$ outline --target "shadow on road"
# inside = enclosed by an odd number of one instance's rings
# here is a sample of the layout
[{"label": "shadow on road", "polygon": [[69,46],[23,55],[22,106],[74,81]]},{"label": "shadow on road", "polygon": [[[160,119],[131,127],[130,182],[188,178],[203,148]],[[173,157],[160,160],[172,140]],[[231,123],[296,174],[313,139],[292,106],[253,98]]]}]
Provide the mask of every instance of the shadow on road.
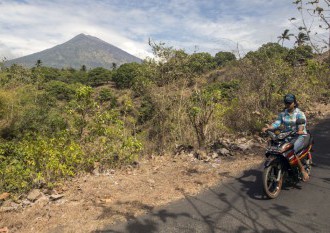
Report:
[{"label": "shadow on road", "polygon": [[[204,194],[192,197],[182,192],[185,197],[180,206],[172,205],[157,211],[153,209],[149,215],[139,218],[128,216],[130,219],[123,227],[121,231],[112,230],[94,231],[97,232],[127,233],[158,232],[166,232],[167,227],[172,225],[173,232],[198,232],[193,226],[202,226],[202,232],[268,232],[280,233],[287,232],[320,232],[320,222],[314,225],[310,218],[315,218],[317,212],[313,213],[305,212],[297,217],[297,207],[290,204],[290,199],[281,198],[273,200],[268,200],[263,192],[262,185],[262,168],[255,168],[244,172],[240,177],[232,179],[232,181],[214,188],[208,189]],[[319,124],[313,131],[315,142],[315,160],[319,165],[317,169],[325,169],[330,166],[329,151],[327,144],[329,143],[330,119]],[[319,178],[315,176],[315,183],[311,184],[318,188],[327,189],[318,183],[330,182],[330,177],[321,173]],[[293,186],[283,187],[284,190],[288,189]],[[326,225],[322,224],[322,229],[326,229]],[[108,213],[106,213],[101,217],[106,217]],[[233,225],[228,225],[228,220]],[[301,188],[299,185],[294,188]]]},{"label": "shadow on road", "polygon": [[314,139],[315,142],[313,155],[313,160],[316,164],[316,167],[325,167],[329,170],[330,162],[330,152],[329,148],[330,136],[330,119],[326,119],[315,126],[312,132]]},{"label": "shadow on road", "polygon": [[235,179],[242,184],[241,191],[246,193],[250,198],[258,200],[263,200],[268,199],[266,195],[264,193],[262,187],[262,170],[252,169],[251,170],[247,170],[243,172],[242,176],[238,178]]},{"label": "shadow on road", "polygon": [[[186,213],[174,213],[170,212],[165,209],[161,209],[161,210],[154,212],[151,213],[147,216],[151,217],[150,219],[145,219],[138,218],[132,217],[130,214],[130,219],[127,223],[127,224],[126,228],[124,232],[133,233],[151,233],[158,232],[158,226],[160,222],[165,223],[170,219],[176,219],[180,217],[184,217],[191,218],[190,214]],[[100,230],[96,231],[93,231],[93,233],[120,233],[123,231],[107,230]],[[156,218],[156,220],[151,220],[151,219],[152,218]]]}]

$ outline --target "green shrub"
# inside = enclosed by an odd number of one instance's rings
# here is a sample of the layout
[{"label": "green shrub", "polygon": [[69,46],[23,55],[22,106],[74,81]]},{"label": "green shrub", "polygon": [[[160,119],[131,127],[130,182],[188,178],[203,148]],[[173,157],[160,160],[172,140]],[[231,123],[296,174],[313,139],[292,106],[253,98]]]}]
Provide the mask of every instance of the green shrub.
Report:
[{"label": "green shrub", "polygon": [[307,60],[313,58],[313,50],[311,46],[307,45],[302,45],[292,49],[290,49],[285,59],[291,64],[293,65],[297,65],[306,64]]},{"label": "green shrub", "polygon": [[232,81],[224,82],[219,82],[213,83],[206,87],[207,90],[210,91],[214,91],[219,90],[221,93],[221,97],[229,100],[235,97],[235,94],[239,88],[239,84],[238,80],[230,80]]},{"label": "green shrub", "polygon": [[276,58],[283,58],[287,55],[288,51],[288,49],[284,47],[283,47],[277,43],[268,43],[263,45],[256,51],[251,51],[246,54],[245,58],[247,58],[255,63],[256,62],[262,61],[266,59]]},{"label": "green shrub", "polygon": [[75,93],[75,90],[74,86],[68,84],[60,81],[51,81],[47,83],[45,89],[49,94],[59,100],[64,100],[68,101],[72,99]]},{"label": "green shrub", "polygon": [[194,73],[201,74],[205,72],[215,68],[216,64],[213,57],[208,53],[202,52],[204,53],[195,53],[189,56],[189,64],[190,70]]},{"label": "green shrub", "polygon": [[138,111],[139,111],[138,122],[140,124],[142,124],[150,120],[151,120],[155,113],[155,108],[154,103],[153,103],[151,98],[149,98],[145,97],[142,102],[140,107]]},{"label": "green shrub", "polygon": [[64,178],[73,176],[78,172],[90,167],[92,163],[91,159],[86,158],[83,152],[78,144],[68,138],[67,133],[62,133],[53,138],[49,138],[39,135],[32,135],[24,137],[21,141],[15,142],[2,142],[0,145],[0,192],[4,191],[17,193],[37,187],[46,186],[51,187]]},{"label": "green shrub", "polygon": [[214,59],[218,66],[223,66],[227,63],[233,61],[237,60],[236,59],[236,57],[233,53],[229,52],[225,52],[221,51],[221,52],[216,53]]},{"label": "green shrub", "polygon": [[117,87],[121,89],[125,88],[129,88],[133,86],[135,79],[139,76],[141,76],[140,67],[141,69],[141,64],[135,63],[127,63],[122,65],[113,73],[112,79],[116,84]]},{"label": "green shrub", "polygon": [[88,72],[88,79],[87,84],[93,87],[99,86],[108,82],[111,81],[112,74],[111,71],[101,67],[98,67],[93,69]]},{"label": "green shrub", "polygon": [[116,106],[117,104],[117,100],[116,98],[110,89],[106,88],[102,88],[99,93],[98,98],[98,100],[102,103],[106,102],[110,102],[110,105],[109,105],[111,108]]},{"label": "green shrub", "polygon": [[133,162],[137,157],[139,153],[142,149],[142,143],[139,141],[127,131],[124,126],[124,122],[120,119],[120,115],[118,111],[114,110],[106,111],[97,114],[92,123],[88,126],[89,132],[85,139],[86,141],[85,148],[88,154],[101,164],[104,167],[114,167],[123,165],[129,163]]}]

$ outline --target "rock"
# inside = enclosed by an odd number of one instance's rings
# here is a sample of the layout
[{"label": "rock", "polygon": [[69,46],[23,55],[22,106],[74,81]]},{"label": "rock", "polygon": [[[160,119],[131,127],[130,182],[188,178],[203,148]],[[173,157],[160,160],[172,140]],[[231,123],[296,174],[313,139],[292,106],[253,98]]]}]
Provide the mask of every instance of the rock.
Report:
[{"label": "rock", "polygon": [[8,212],[17,210],[20,206],[20,205],[8,200],[4,202],[2,207],[0,208],[0,212]]},{"label": "rock", "polygon": [[101,175],[100,174],[99,168],[95,168],[92,172],[93,175],[97,176]]},{"label": "rock", "polygon": [[229,148],[232,150],[236,150],[240,149],[238,145],[236,144],[231,144]]},{"label": "rock", "polygon": [[218,150],[218,153],[222,155],[226,156],[230,154],[230,151],[225,148],[222,148]]},{"label": "rock", "polygon": [[115,170],[114,169],[110,169],[109,172],[111,174],[115,174]]},{"label": "rock", "polygon": [[155,184],[155,181],[152,179],[148,179],[148,183],[151,184]]},{"label": "rock", "polygon": [[32,203],[28,200],[23,200],[22,203],[23,207],[28,206],[30,206]]},{"label": "rock", "polygon": [[12,204],[13,202],[10,200],[6,200],[2,205],[2,207],[13,207]]},{"label": "rock", "polygon": [[140,167],[140,163],[137,161],[133,161],[132,165],[134,169],[135,168],[139,168]]},{"label": "rock", "polygon": [[218,154],[214,152],[214,154],[213,152],[211,156],[213,160],[214,159],[218,157],[219,155]]},{"label": "rock", "polygon": [[58,195],[54,194],[49,197],[51,199],[49,200],[55,201],[62,198],[63,197],[65,196],[62,194],[56,194]]},{"label": "rock", "polygon": [[193,153],[189,153],[188,156],[190,157],[194,157],[194,154]]},{"label": "rock", "polygon": [[2,193],[0,196],[0,200],[5,200],[9,198],[10,194],[11,193],[4,192],[6,193]]},{"label": "rock", "polygon": [[253,111],[252,114],[259,116],[261,116],[261,113],[258,111]]},{"label": "rock", "polygon": [[240,150],[244,151],[252,149],[253,145],[254,147],[254,142],[253,144],[252,140],[248,141],[248,142],[237,145]]},{"label": "rock", "polygon": [[107,170],[104,174],[107,176],[113,176],[111,175],[115,174],[115,170],[111,169],[109,170]]},{"label": "rock", "polygon": [[251,146],[248,144],[240,144],[239,146],[238,144],[238,149],[244,151],[251,149]]},{"label": "rock", "polygon": [[29,201],[34,202],[41,197],[42,197],[42,192],[41,194],[40,190],[36,189],[34,189],[28,194],[27,198]]},{"label": "rock", "polygon": [[53,191],[54,190],[48,189],[43,189],[42,192],[47,195],[51,195]]},{"label": "rock", "polygon": [[189,145],[176,145],[175,148],[176,146],[175,151],[175,155],[179,155],[183,154],[190,153],[193,151],[193,146]]},{"label": "rock", "polygon": [[230,139],[225,138],[221,140],[220,145],[222,145],[214,149],[219,149],[223,147],[227,148],[228,149],[230,147],[231,141]]},{"label": "rock", "polygon": [[1,207],[0,210],[0,212],[9,212],[14,211],[18,208],[12,207]]},{"label": "rock", "polygon": [[254,143],[253,146],[254,147],[262,148],[263,146],[263,144],[258,142],[256,143]]},{"label": "rock", "polygon": [[212,158],[208,156],[202,160],[205,162],[209,162],[211,159]]},{"label": "rock", "polygon": [[44,195],[41,195],[43,196],[38,199],[33,203],[31,205],[37,204],[38,206],[38,207],[42,208],[48,205],[50,200],[48,199],[50,198]]},{"label": "rock", "polygon": [[203,150],[197,150],[195,153],[195,157],[200,160],[204,160],[208,159],[208,157],[205,151]]},{"label": "rock", "polygon": [[222,142],[219,140],[215,141],[210,147],[210,149],[215,150],[217,150],[223,146]]},{"label": "rock", "polygon": [[105,199],[100,199],[100,202],[103,203],[110,203],[114,201],[110,198],[103,198]]},{"label": "rock", "polygon": [[266,140],[260,137],[256,136],[255,138],[258,143],[264,144],[266,141]]},{"label": "rock", "polygon": [[5,228],[0,228],[0,233],[9,233],[9,231],[7,227],[3,227]]}]

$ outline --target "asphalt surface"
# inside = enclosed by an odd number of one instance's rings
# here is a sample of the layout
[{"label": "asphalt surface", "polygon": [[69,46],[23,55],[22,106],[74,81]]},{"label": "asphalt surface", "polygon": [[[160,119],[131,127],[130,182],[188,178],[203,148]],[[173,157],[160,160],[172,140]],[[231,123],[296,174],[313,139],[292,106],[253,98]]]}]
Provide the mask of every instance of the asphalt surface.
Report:
[{"label": "asphalt surface", "polygon": [[210,189],[195,197],[188,196],[183,200],[171,204],[163,208],[155,209],[148,215],[134,219],[122,224],[105,227],[105,229],[97,232],[121,233],[125,232],[134,233],[164,232],[168,233],[175,232],[182,233],[187,232],[191,233],[198,232],[245,232],[272,232],[276,233],[289,232],[301,233],[306,232],[330,232],[330,118],[320,123],[312,130],[315,140],[313,159],[315,165],[312,169],[310,182],[300,183],[294,187],[284,187],[278,198],[270,200],[265,197],[262,190],[262,165],[257,168],[245,171],[240,177],[233,177],[226,183]]}]

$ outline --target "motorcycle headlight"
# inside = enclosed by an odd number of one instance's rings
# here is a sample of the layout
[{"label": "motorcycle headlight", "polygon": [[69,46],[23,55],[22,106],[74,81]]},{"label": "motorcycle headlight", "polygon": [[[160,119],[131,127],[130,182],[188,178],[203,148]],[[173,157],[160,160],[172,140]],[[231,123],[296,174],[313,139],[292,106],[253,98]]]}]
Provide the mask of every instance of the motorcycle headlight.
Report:
[{"label": "motorcycle headlight", "polygon": [[287,137],[290,133],[291,132],[286,132],[288,133],[282,133],[277,136],[277,138],[281,140]]}]

